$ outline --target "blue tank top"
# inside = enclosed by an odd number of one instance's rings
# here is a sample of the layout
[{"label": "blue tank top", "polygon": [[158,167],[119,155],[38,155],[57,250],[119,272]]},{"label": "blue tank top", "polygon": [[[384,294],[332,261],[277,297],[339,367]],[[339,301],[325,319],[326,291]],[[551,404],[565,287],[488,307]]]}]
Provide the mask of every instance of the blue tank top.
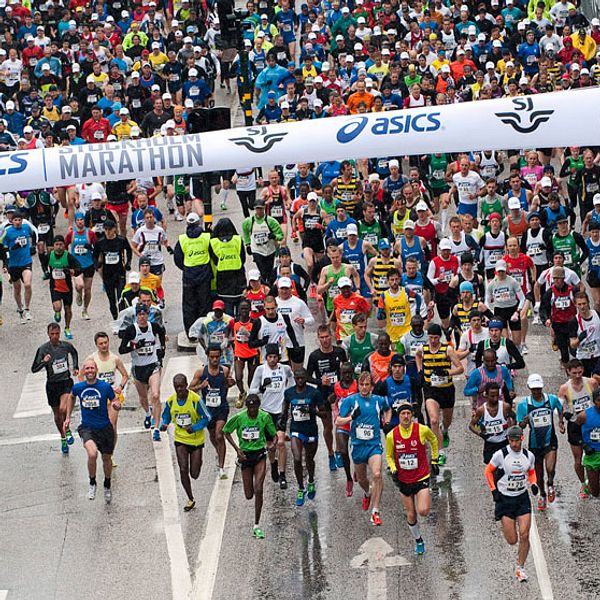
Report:
[{"label": "blue tank top", "polygon": [[560,216],[563,218],[567,216],[564,207],[561,206],[559,211],[557,213],[553,211],[548,207],[545,208],[546,216],[547,227],[553,232],[555,231],[557,226],[556,222]]},{"label": "blue tank top", "polygon": [[83,232],[73,231],[73,240],[70,246],[70,252],[78,261],[82,269],[86,269],[93,266],[93,258],[92,247],[89,241],[88,235],[89,236],[88,230],[86,227]]},{"label": "blue tank top", "polygon": [[205,366],[202,375],[202,379],[208,379],[209,386],[201,389],[202,397],[206,406],[209,410],[218,410],[216,409],[227,407],[227,393],[228,389],[223,369],[220,365],[218,375],[211,375],[208,370],[208,366]]},{"label": "blue tank top", "polygon": [[411,247],[408,246],[404,237],[401,238],[401,257],[404,265],[406,261],[409,257],[415,257],[419,262],[421,271],[424,267],[425,263],[425,257],[420,242],[420,238],[417,236],[415,236],[413,246]]},{"label": "blue tank top", "polygon": [[391,375],[385,379],[387,390],[387,400],[392,409],[392,416],[390,420],[390,425],[395,426],[399,424],[399,416],[397,413],[397,408],[402,404],[406,402],[412,403],[412,391],[410,378],[408,376],[404,376],[401,382],[396,382]]},{"label": "blue tank top", "polygon": [[[526,211],[530,210],[529,209],[527,201],[526,193],[526,189],[522,187],[520,192],[519,199],[519,200],[521,204],[521,208]],[[512,190],[509,190],[507,196],[509,198],[514,197]]]},{"label": "blue tank top", "polygon": [[583,442],[593,448],[596,452],[600,452],[600,414],[594,405],[585,410],[586,417],[586,421],[582,426],[582,436]]},{"label": "blue tank top", "polygon": [[364,277],[364,273],[366,266],[365,254],[363,252],[363,240],[358,238],[356,248],[352,249],[350,247],[347,240],[344,241],[343,246],[343,256],[355,267],[359,274],[361,281]]},{"label": "blue tank top", "polygon": [[586,239],[586,244],[589,250],[588,265],[589,272],[594,271],[598,277],[600,275],[600,244],[597,246],[593,244],[591,238]]}]

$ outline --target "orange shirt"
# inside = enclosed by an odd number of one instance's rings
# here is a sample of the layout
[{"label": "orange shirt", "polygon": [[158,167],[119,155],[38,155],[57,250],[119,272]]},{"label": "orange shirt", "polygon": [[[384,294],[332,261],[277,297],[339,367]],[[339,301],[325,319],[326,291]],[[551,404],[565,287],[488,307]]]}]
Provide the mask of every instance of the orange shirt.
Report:
[{"label": "orange shirt", "polygon": [[368,111],[370,111],[374,101],[374,96],[367,92],[355,92],[349,96],[347,103],[348,108],[351,114],[358,114],[358,105],[362,102],[364,102]]},{"label": "orange shirt", "polygon": [[345,298],[341,293],[333,299],[333,303],[336,322],[336,338],[339,342],[343,338],[353,334],[353,329],[352,320],[356,314],[361,313],[368,314],[370,310],[370,305],[360,294],[353,292],[349,298]]},{"label": "orange shirt", "polygon": [[250,338],[250,334],[252,327],[253,321],[251,319],[246,323],[236,320],[233,325],[234,337],[234,356],[237,358],[249,358],[256,357],[258,353],[258,349],[253,349],[248,346],[248,342]]}]

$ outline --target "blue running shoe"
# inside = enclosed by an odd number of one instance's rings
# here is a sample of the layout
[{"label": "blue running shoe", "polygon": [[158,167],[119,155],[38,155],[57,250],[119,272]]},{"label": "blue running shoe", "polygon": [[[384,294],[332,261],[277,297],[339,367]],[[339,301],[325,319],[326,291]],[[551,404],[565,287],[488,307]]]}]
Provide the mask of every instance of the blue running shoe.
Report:
[{"label": "blue running shoe", "polygon": [[425,545],[423,541],[421,540],[422,541],[417,541],[415,544],[415,554],[419,555],[423,555],[425,551]]},{"label": "blue running shoe", "polygon": [[144,422],[144,428],[146,429],[150,429],[151,427],[151,418],[149,415],[145,417]]},{"label": "blue running shoe", "polygon": [[333,472],[334,471],[336,471],[338,467],[336,462],[336,458],[335,455],[331,455],[333,456],[329,456],[329,470]]},{"label": "blue running shoe", "polygon": [[153,441],[157,442],[161,441],[161,438],[160,433],[158,429],[154,429],[152,439],[153,437]]},{"label": "blue running shoe", "polygon": [[338,469],[342,469],[344,465],[343,458],[341,454],[339,453],[335,453],[335,457],[336,465]]},{"label": "blue running shoe", "polygon": [[307,497],[311,500],[315,499],[316,493],[316,486],[314,482],[309,482],[307,486]]},{"label": "blue running shoe", "polygon": [[304,505],[305,499],[305,490],[298,490],[295,502],[296,506],[300,507]]},{"label": "blue running shoe", "polygon": [[66,432],[66,437],[68,445],[73,445],[74,443],[74,438],[70,429],[67,429]]},{"label": "blue running shoe", "polygon": [[66,438],[61,438],[61,449],[62,453],[66,455],[69,454],[69,447]]}]

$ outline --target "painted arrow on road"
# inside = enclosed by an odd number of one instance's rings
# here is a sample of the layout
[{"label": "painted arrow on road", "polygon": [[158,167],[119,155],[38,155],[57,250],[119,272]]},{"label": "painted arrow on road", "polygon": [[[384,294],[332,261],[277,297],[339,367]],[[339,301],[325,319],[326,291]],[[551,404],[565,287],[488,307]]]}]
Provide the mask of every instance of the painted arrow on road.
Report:
[{"label": "painted arrow on road", "polygon": [[410,566],[410,562],[402,556],[396,555],[389,556],[394,550],[385,540],[379,537],[369,539],[363,543],[359,549],[359,554],[352,559],[350,564],[352,568],[368,568],[368,581],[367,600],[381,600],[387,598],[387,592],[386,569],[392,567]]}]

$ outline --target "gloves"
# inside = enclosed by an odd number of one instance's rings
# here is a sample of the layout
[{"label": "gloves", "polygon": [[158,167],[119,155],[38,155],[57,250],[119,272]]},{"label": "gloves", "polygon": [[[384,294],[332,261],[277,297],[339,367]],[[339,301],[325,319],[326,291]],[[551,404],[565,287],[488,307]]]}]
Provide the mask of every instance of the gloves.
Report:
[{"label": "gloves", "polygon": [[269,231],[268,238],[270,240],[274,240],[276,239],[274,234],[270,232]]},{"label": "gloves", "polygon": [[361,414],[360,408],[358,405],[353,411],[351,414],[352,421],[358,418]]},{"label": "gloves", "polygon": [[266,346],[269,342],[270,336],[267,335],[262,337],[262,346]]},{"label": "gloves", "polygon": [[247,245],[246,248],[246,254],[251,256],[252,254],[251,246],[249,245]]},{"label": "gloves", "polygon": [[164,348],[161,348],[157,350],[157,358],[162,361],[165,355],[165,351]]},{"label": "gloves", "polygon": [[264,393],[266,389],[271,383],[272,379],[268,377],[266,378],[265,378],[259,388],[260,393]]},{"label": "gloves", "polygon": [[588,332],[589,331],[585,330],[578,335],[578,339],[580,342],[587,338]]},{"label": "gloves", "polygon": [[174,251],[172,247],[171,246],[167,246],[166,248],[168,253],[171,255],[175,254],[174,253]]},{"label": "gloves", "polygon": [[387,435],[394,428],[392,424],[388,422],[389,423],[383,423],[382,428],[385,435]]},{"label": "gloves", "polygon": [[437,460],[432,460],[430,464],[431,472],[431,473],[434,477],[438,476],[440,472],[439,465]]},{"label": "gloves", "polygon": [[397,472],[390,469],[389,466],[388,466],[386,470],[388,475],[389,475],[392,480],[396,480],[397,474]]},{"label": "gloves", "polygon": [[125,266],[125,270],[128,271],[132,270],[131,269],[131,263],[129,262],[127,262]]},{"label": "gloves", "polygon": [[537,496],[539,492],[539,488],[536,484],[532,484],[531,487],[531,491],[534,496]]},{"label": "gloves", "polygon": [[37,253],[36,247],[32,245],[30,249],[30,255],[32,256],[36,255],[36,251]]},{"label": "gloves", "polygon": [[573,415],[574,414],[568,411],[564,411],[563,413],[563,417],[567,420],[569,421],[572,419]]},{"label": "gloves", "polygon": [[492,491],[493,501],[496,503],[500,501],[501,499],[501,495],[497,488]]}]

